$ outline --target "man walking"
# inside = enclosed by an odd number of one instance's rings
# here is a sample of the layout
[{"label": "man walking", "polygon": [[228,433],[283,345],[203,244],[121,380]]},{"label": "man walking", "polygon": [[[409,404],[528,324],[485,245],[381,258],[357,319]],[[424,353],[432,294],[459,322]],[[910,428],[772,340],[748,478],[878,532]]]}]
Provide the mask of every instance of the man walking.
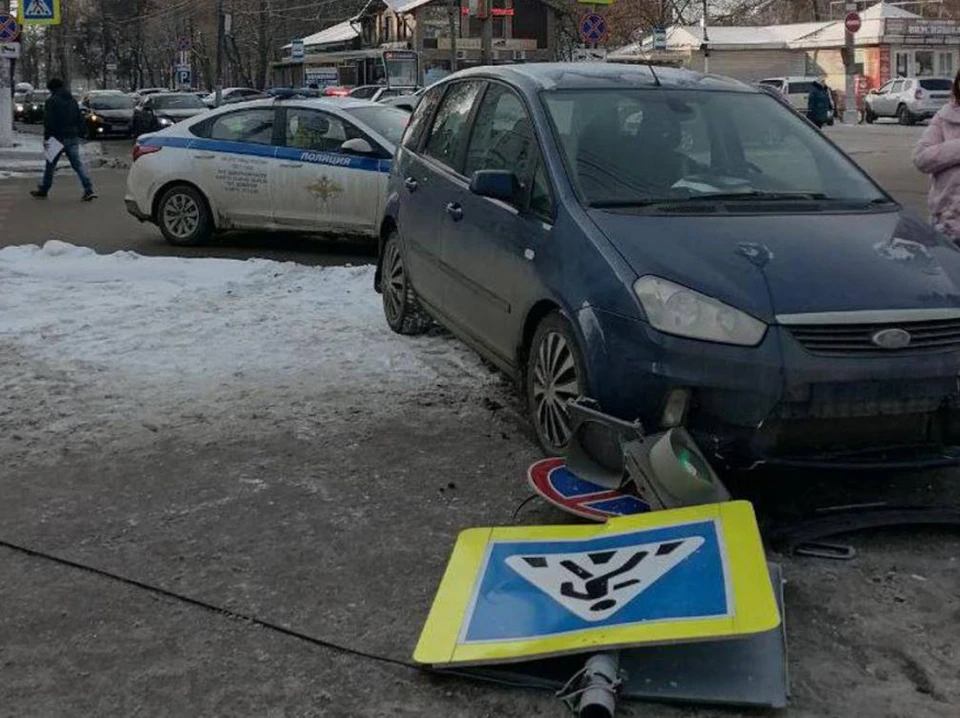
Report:
[{"label": "man walking", "polygon": [[61,156],[65,153],[83,188],[82,201],[90,201],[98,197],[80,157],[79,131],[83,120],[78,103],[60,79],[54,78],[49,81],[47,86],[51,93],[45,103],[44,114],[44,147],[52,138],[64,147],[52,160],[48,156],[42,181],[38,188],[30,193],[36,198],[46,198],[52,186],[56,167]]},{"label": "man walking", "polygon": [[828,122],[830,114],[830,96],[826,86],[821,80],[817,80],[812,84],[812,88],[808,95],[807,101],[808,103],[807,116],[818,128],[822,128]]}]

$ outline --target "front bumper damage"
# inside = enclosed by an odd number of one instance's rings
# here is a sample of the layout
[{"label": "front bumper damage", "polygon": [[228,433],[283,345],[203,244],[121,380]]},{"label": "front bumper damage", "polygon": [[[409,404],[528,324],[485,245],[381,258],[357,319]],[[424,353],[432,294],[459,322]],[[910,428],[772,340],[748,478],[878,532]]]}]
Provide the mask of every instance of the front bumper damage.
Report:
[{"label": "front bumper damage", "polygon": [[[589,308],[580,312],[581,326],[602,336],[602,342],[588,342],[588,362],[593,394],[605,412],[627,419],[638,419],[652,431],[663,427],[665,401],[673,389],[689,389],[689,402],[683,423],[715,466],[742,471],[763,465],[828,469],[898,469],[960,465],[960,352],[948,352],[891,356],[849,357],[818,356],[807,351],[782,327],[772,325],[758,347],[735,347],[677,338],[657,332],[643,322]],[[596,376],[612,379],[596,382]]]}]

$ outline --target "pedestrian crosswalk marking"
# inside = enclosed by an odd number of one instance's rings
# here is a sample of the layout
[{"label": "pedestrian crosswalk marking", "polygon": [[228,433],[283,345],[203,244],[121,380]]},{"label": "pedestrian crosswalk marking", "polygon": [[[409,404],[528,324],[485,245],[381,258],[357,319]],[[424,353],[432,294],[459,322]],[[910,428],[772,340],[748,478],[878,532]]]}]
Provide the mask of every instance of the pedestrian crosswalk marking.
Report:
[{"label": "pedestrian crosswalk marking", "polygon": [[25,8],[24,16],[28,18],[45,18],[52,17],[54,13],[51,7],[46,0],[31,0],[30,4]]},{"label": "pedestrian crosswalk marking", "polygon": [[582,620],[593,623],[611,617],[703,545],[705,540],[698,535],[686,538],[624,547],[612,550],[588,552],[509,556],[506,560],[507,565],[526,580]]}]

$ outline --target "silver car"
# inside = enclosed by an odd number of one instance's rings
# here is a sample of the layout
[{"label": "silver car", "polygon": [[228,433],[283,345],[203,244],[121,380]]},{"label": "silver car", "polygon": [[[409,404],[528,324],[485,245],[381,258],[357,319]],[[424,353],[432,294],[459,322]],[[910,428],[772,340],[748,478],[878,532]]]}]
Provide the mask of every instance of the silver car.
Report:
[{"label": "silver car", "polygon": [[922,77],[924,78],[899,78],[889,81],[876,90],[872,91],[865,97],[864,120],[869,124],[882,117],[896,117],[901,125],[910,125],[933,116],[950,98],[952,80],[947,78]]}]

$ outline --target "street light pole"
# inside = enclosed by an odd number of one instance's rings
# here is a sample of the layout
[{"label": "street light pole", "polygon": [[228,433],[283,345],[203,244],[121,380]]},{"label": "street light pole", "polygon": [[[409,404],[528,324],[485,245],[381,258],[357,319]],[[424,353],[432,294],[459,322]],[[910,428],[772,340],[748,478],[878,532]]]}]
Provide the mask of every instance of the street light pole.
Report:
[{"label": "street light pole", "polygon": [[223,86],[226,32],[225,23],[224,0],[218,0],[217,7],[217,33],[216,66],[215,105],[217,107],[221,106]]},{"label": "street light pole", "polygon": [[709,74],[709,48],[708,25],[708,0],[703,0],[702,5],[702,15],[701,20],[703,40],[702,46],[703,56],[703,70],[705,74]]}]

